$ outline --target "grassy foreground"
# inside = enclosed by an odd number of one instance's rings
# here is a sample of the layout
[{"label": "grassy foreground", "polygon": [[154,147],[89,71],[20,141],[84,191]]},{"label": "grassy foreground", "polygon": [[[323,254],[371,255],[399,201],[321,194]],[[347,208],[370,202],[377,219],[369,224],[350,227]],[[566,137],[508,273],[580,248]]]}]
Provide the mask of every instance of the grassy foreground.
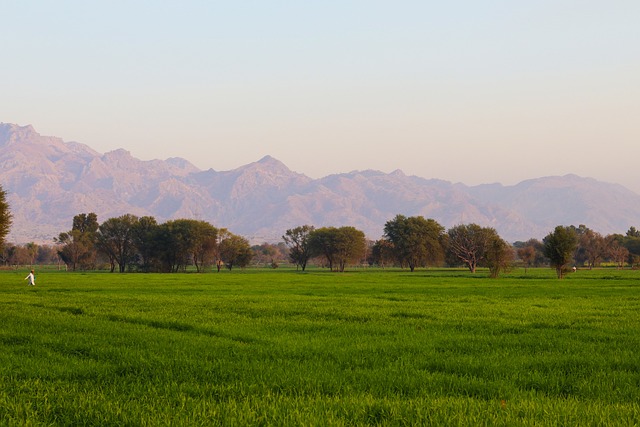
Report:
[{"label": "grassy foreground", "polygon": [[336,274],[325,271],[237,271],[220,273],[163,275],[45,272],[37,275],[37,287],[29,288],[23,279],[27,272],[0,272],[0,425],[336,425],[505,425],[640,425],[640,271],[580,271],[559,282],[551,270],[518,271],[497,281],[459,271],[370,271]]}]

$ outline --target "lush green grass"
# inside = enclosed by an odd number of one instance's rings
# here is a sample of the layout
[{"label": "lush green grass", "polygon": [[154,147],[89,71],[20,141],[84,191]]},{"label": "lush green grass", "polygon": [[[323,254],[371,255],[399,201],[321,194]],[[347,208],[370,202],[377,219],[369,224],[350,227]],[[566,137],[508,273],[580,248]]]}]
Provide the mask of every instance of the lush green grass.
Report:
[{"label": "lush green grass", "polygon": [[37,272],[37,287],[26,287],[25,272],[0,272],[0,424],[5,425],[543,425],[640,425],[640,271],[595,270],[578,272],[559,282],[551,270],[516,271],[499,281],[457,270],[408,272],[371,270],[336,274],[325,271],[237,271],[220,273],[163,275]]}]

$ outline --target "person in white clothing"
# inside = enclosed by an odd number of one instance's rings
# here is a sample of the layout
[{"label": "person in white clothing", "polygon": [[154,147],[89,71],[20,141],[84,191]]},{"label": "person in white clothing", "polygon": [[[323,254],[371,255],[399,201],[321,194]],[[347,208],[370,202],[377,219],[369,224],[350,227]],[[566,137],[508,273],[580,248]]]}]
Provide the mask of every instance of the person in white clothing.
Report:
[{"label": "person in white clothing", "polygon": [[35,286],[35,281],[34,270],[31,270],[31,271],[27,277],[23,280],[28,280],[28,285],[33,286]]}]

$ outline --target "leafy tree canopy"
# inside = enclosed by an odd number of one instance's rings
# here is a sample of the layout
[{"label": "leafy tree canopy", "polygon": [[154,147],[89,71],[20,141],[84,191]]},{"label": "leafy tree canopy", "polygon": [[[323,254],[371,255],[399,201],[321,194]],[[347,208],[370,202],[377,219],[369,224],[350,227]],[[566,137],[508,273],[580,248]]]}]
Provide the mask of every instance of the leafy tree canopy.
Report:
[{"label": "leafy tree canopy", "polygon": [[403,215],[398,215],[393,219],[386,222],[384,229],[384,236],[393,246],[395,254],[400,264],[408,266],[412,272],[419,266],[425,266],[431,263],[436,263],[442,259],[444,254],[443,242],[444,232],[444,227],[432,219],[426,219],[421,216],[407,217]]},{"label": "leafy tree canopy", "polygon": [[289,259],[304,271],[308,261],[312,257],[311,247],[309,243],[309,239],[310,233],[314,231],[315,227],[308,225],[302,225],[304,226],[299,226],[292,229],[288,229],[282,237],[285,243],[289,248]]},{"label": "leafy tree canopy", "polygon": [[572,261],[572,258],[578,244],[578,235],[574,228],[562,226],[557,226],[554,231],[550,233],[543,239],[544,251],[545,256],[550,260],[551,266],[555,268],[558,278],[563,278],[568,264]]}]

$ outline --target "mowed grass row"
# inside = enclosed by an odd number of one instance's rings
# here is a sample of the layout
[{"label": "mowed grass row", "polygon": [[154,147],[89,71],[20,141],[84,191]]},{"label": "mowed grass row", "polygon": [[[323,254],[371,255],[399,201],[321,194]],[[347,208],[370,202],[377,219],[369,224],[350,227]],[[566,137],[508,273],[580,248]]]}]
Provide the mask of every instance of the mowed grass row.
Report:
[{"label": "mowed grass row", "polygon": [[559,282],[550,270],[517,271],[497,281],[453,269],[415,272],[370,270],[344,273],[246,270],[212,274],[175,274],[41,273],[34,289],[25,285],[23,272],[0,272],[0,424],[161,425],[638,425],[640,419],[640,271],[580,271]]}]

